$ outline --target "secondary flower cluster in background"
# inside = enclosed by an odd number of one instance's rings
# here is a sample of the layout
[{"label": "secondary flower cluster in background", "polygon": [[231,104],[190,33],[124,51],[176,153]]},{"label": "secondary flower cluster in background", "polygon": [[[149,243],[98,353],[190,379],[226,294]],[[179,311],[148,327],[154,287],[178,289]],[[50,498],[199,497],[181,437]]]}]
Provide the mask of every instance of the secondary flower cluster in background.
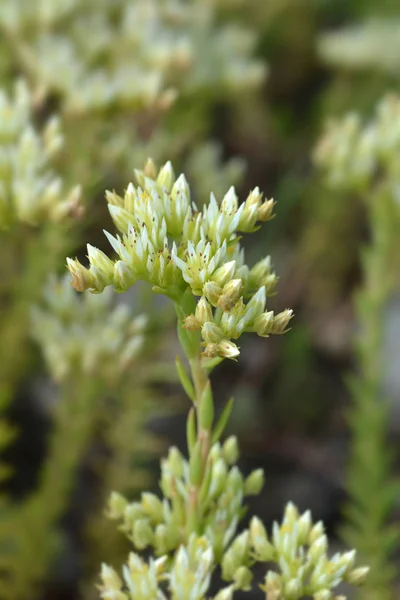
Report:
[{"label": "secondary flower cluster in background", "polygon": [[16,220],[33,225],[47,219],[54,221],[62,221],[64,217],[80,213],[79,199],[80,193],[79,186],[66,193],[62,180],[52,170],[51,161],[59,151],[63,142],[59,121],[55,118],[49,120],[42,131],[38,132],[32,125],[32,111],[34,100],[25,83],[21,80],[15,87],[15,97],[10,97],[0,88],[0,227],[6,227]]},{"label": "secondary flower cluster in background", "polygon": [[362,192],[367,191],[377,183],[389,183],[391,192],[398,200],[399,196],[400,166],[400,97],[396,95],[388,95],[379,102],[376,109],[375,117],[364,125],[361,116],[356,113],[349,113],[340,120],[333,120],[328,123],[326,133],[321,139],[314,153],[315,162],[326,175],[329,184],[334,187]]},{"label": "secondary flower cluster in background", "polygon": [[45,289],[43,303],[32,308],[32,335],[41,346],[52,375],[56,381],[64,380],[79,372],[87,376],[111,379],[127,369],[142,348],[146,323],[145,315],[135,316],[126,304],[115,304],[115,295],[110,287],[103,295],[77,294],[70,285],[69,276],[60,279],[52,278]]}]

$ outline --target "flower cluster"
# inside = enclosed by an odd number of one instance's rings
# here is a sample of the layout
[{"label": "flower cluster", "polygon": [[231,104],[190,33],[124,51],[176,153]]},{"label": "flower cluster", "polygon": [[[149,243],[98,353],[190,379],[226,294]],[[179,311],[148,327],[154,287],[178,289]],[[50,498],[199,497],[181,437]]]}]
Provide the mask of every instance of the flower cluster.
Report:
[{"label": "flower cluster", "polygon": [[377,69],[395,76],[399,76],[399,67],[397,57],[400,51],[400,43],[399,32],[400,22],[398,18],[375,18],[320,35],[318,42],[318,48],[321,58],[330,65],[353,70],[370,69]]},{"label": "flower cluster", "polygon": [[[244,497],[259,493],[263,484],[263,472],[259,469],[254,471],[245,479],[235,464],[238,457],[237,439],[232,437],[227,439],[223,445],[216,443],[211,448],[204,467],[200,456],[194,451],[189,461],[184,458],[177,448],[171,447],[168,457],[161,462],[161,477],[160,486],[163,493],[163,500],[151,493],[143,493],[140,502],[130,503],[118,493],[113,493],[110,498],[108,514],[110,518],[122,520],[121,530],[128,536],[137,550],[142,550],[151,546],[157,556],[171,553],[181,545],[187,543],[191,535],[196,532],[206,536],[216,561],[220,561],[226,548],[234,536],[242,514]],[[195,486],[201,479],[203,482],[197,494]]]},{"label": "flower cluster", "polygon": [[[138,550],[148,546],[151,539],[158,559],[145,563],[134,553],[130,554],[128,564],[123,567],[123,581],[112,568],[103,564],[101,594],[105,600],[166,598],[158,587],[160,581],[167,579],[172,598],[194,598],[201,600],[206,597],[212,571],[217,564],[221,564],[222,577],[229,585],[221,590],[215,598],[219,600],[230,600],[235,590],[251,590],[252,568],[256,562],[266,562],[275,566],[268,569],[263,587],[267,600],[300,600],[306,596],[318,600],[345,600],[345,595],[336,595],[335,590],[343,581],[358,587],[364,582],[368,572],[367,567],[355,567],[355,550],[327,557],[328,545],[322,522],[313,524],[309,510],[301,515],[292,503],[287,504],[282,524],[274,523],[271,537],[269,537],[263,524],[256,516],[252,518],[249,529],[242,532],[229,543],[236,529],[237,521],[232,525],[229,513],[219,507],[218,511],[221,524],[225,523],[227,536],[221,553],[214,545],[213,523],[202,536],[188,531],[182,513],[172,526],[176,530],[173,542],[168,548],[167,537],[172,542],[172,530],[168,535],[163,516],[171,513],[171,506],[150,494],[143,494],[141,503],[130,504],[121,496],[114,493],[110,501],[110,517],[123,519],[123,528]],[[247,485],[251,493],[259,493],[261,482],[258,474],[249,476]],[[231,437],[224,445],[226,452],[237,455],[236,440]],[[178,455],[176,449],[172,449],[168,461],[183,466],[183,460]],[[178,504],[183,481],[176,479],[175,500]],[[214,474],[211,480],[217,485],[224,485],[220,475]],[[150,522],[159,523],[153,531]]]},{"label": "flower cluster", "polygon": [[52,278],[46,287],[42,306],[37,306],[32,309],[32,336],[41,346],[51,373],[56,381],[63,381],[79,372],[87,376],[95,375],[105,380],[110,380],[128,368],[143,346],[146,319],[143,315],[134,317],[126,304],[120,303],[113,307],[115,299],[111,289],[102,295],[85,294],[80,297],[72,288],[66,276],[60,280]]},{"label": "flower cluster", "polygon": [[353,190],[365,190],[376,183],[378,177],[387,179],[391,188],[391,192],[397,199],[399,194],[398,190],[400,174],[400,99],[397,95],[388,95],[377,106],[375,118],[364,126],[359,115],[353,113],[346,116],[340,121],[333,121],[328,124],[326,133],[318,144],[314,154],[315,161],[326,174],[329,183],[335,187]]},{"label": "flower cluster", "polygon": [[144,171],[135,171],[138,187],[130,183],[123,198],[114,192],[106,192],[110,214],[121,235],[105,234],[119,258],[114,262],[99,250],[88,245],[89,270],[77,260],[68,259],[68,267],[72,275],[75,288],[80,291],[87,289],[100,293],[107,285],[113,285],[117,291],[125,291],[139,279],[152,283],[154,291],[169,296],[179,305],[186,291],[200,299],[191,314],[186,314],[180,325],[188,331],[201,331],[205,357],[235,358],[240,352],[233,340],[237,340],[244,331],[256,332],[261,337],[285,332],[293,312],[288,309],[277,315],[266,309],[266,296],[274,291],[277,278],[271,267],[270,258],[266,257],[250,269],[245,263],[244,252],[239,245],[240,233],[254,232],[260,224],[273,218],[274,200],[264,198],[256,187],[241,205],[232,186],[219,204],[212,193],[209,202],[200,211],[191,199],[190,189],[184,174],[176,178],[169,161],[157,172],[152,161],[148,161]]},{"label": "flower cluster", "polygon": [[313,524],[310,511],[300,514],[293,504],[289,503],[286,508],[282,524],[274,523],[271,537],[269,538],[263,525],[259,519],[254,517],[251,522],[247,541],[249,552],[256,561],[275,563],[280,572],[269,570],[266,576],[264,589],[267,595],[267,600],[299,600],[306,596],[312,596],[314,600],[346,600],[344,595],[335,595],[334,589],[343,581],[356,586],[363,584],[368,572],[368,567],[355,567],[355,550],[341,554],[337,553],[329,559],[327,554],[328,542],[322,522]]},{"label": "flower cluster", "polygon": [[250,56],[256,39],[253,33],[233,24],[223,25],[218,21],[218,8],[214,2],[171,0],[120,0],[113,2],[86,0],[65,0],[61,3],[44,0],[33,4],[22,0],[5,4],[0,16],[0,25],[6,32],[25,68],[39,85],[62,96],[68,112],[92,112],[114,106],[145,107],[160,103],[167,106],[173,100],[176,88],[184,95],[196,93],[200,90],[243,89],[259,84],[264,75],[264,67]]},{"label": "flower cluster", "polygon": [[[128,564],[123,566],[123,581],[118,575],[115,570],[103,563],[101,575],[102,584],[99,586],[102,599],[107,600],[168,600],[183,600],[187,598],[194,600],[202,600],[209,597],[208,593],[213,567],[213,551],[205,537],[198,537],[191,535],[186,546],[182,545],[177,552],[175,557],[170,567],[165,556],[145,562],[134,552],[129,555]],[[228,586],[219,591],[213,600],[232,600],[233,586]],[[169,594],[167,596],[161,586],[162,582],[166,582]]]},{"label": "flower cluster", "polygon": [[51,161],[63,144],[58,120],[54,118],[49,121],[41,133],[36,131],[32,123],[32,106],[33,100],[25,83],[21,81],[17,84],[14,97],[8,97],[4,90],[0,90],[0,227],[7,227],[15,220],[30,224],[37,224],[46,219],[58,221],[69,215],[79,215],[81,211],[79,204],[79,188],[74,189],[68,193],[64,192],[62,180],[54,174],[51,168]]}]

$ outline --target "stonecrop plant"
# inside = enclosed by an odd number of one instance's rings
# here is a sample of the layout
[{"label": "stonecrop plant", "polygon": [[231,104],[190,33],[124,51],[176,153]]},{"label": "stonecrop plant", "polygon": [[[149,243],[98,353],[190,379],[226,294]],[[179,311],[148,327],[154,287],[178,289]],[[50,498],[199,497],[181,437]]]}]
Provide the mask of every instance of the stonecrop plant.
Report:
[{"label": "stonecrop plant", "polygon": [[[2,70],[6,74],[20,73],[30,81],[33,90],[41,94],[44,105],[56,106],[59,113],[68,124],[66,131],[66,146],[73,160],[68,161],[67,169],[73,180],[91,189],[116,169],[118,173],[130,173],[131,164],[142,164],[148,155],[156,157],[189,156],[198,163],[196,155],[218,145],[209,138],[213,102],[217,100],[233,103],[244,93],[257,89],[264,80],[266,73],[265,65],[253,55],[258,33],[240,22],[235,13],[235,3],[226,7],[219,1],[183,0],[40,0],[34,3],[23,0],[2,3],[0,14],[0,54],[5,63]],[[192,152],[192,137],[196,135],[196,150]],[[210,164],[202,174],[208,177]]]},{"label": "stonecrop plant", "polygon": [[[77,376],[78,369],[84,377],[95,377],[108,381],[112,381],[120,376],[131,364],[132,359],[135,359],[143,344],[143,333],[146,323],[144,315],[133,317],[126,303],[113,306],[114,294],[110,288],[101,296],[85,295],[78,298],[65,276],[61,281],[52,276],[45,288],[43,306],[34,306],[32,310],[32,336],[41,345],[44,356],[55,381],[62,382]],[[118,365],[112,365],[114,356],[118,356]]]},{"label": "stonecrop plant", "polygon": [[395,93],[384,97],[377,106],[373,117],[365,124],[357,113],[348,114],[339,121],[330,122],[315,151],[314,157],[329,187],[340,193],[356,195],[362,199],[368,222],[369,240],[361,255],[364,281],[356,296],[356,312],[359,328],[354,344],[358,370],[348,381],[352,399],[352,409],[349,413],[350,443],[350,457],[347,475],[348,500],[344,537],[347,543],[356,545],[362,558],[368,562],[371,570],[362,600],[390,600],[394,597],[391,591],[396,574],[392,557],[399,544],[400,534],[398,524],[393,522],[393,514],[400,488],[398,478],[394,473],[387,440],[387,427],[390,417],[390,406],[385,396],[383,384],[386,365],[383,356],[387,306],[398,290],[400,259],[399,229],[400,225],[399,183],[400,165],[400,98]]},{"label": "stonecrop plant", "polygon": [[15,86],[14,96],[9,95],[0,87],[0,229],[7,229],[16,222],[32,225],[37,225],[46,220],[57,223],[69,216],[79,214],[82,210],[79,204],[80,190],[79,186],[65,192],[63,181],[53,170],[51,162],[64,144],[58,117],[50,118],[40,133],[34,128],[32,116],[35,97],[30,91],[25,81],[21,80]]},{"label": "stonecrop plant", "polygon": [[[245,512],[244,497],[260,493],[264,478],[262,470],[257,469],[244,478],[237,465],[238,445],[235,436],[221,441],[232,407],[232,400],[228,401],[217,419],[210,378],[213,369],[226,358],[237,360],[240,353],[239,339],[246,331],[264,337],[287,332],[292,315],[290,308],[276,314],[267,308],[267,298],[274,292],[277,280],[268,256],[249,268],[240,245],[241,234],[255,232],[262,223],[273,219],[274,199],[265,199],[256,187],[241,205],[232,186],[220,202],[211,194],[209,202],[199,209],[192,201],[189,184],[183,174],[176,178],[169,161],[158,171],[151,159],[142,171],[135,171],[137,185],[129,184],[123,197],[111,191],[106,194],[110,214],[119,233],[106,235],[117,256],[115,260],[88,244],[89,269],[76,260],[67,259],[75,290],[101,293],[108,285],[123,293],[140,280],[150,283],[154,292],[169,297],[175,305],[179,340],[190,370],[177,358],[177,369],[182,385],[192,404],[187,419],[187,458],[175,447],[171,448],[166,459],[161,460],[161,498],[145,491],[139,501],[131,503],[115,490],[109,501],[109,516],[122,522],[120,527],[134,546],[120,575],[110,566],[104,564],[101,571],[100,595],[105,600],[199,600],[205,598],[229,600],[236,590],[251,590],[252,568],[257,562],[268,563],[262,590],[266,600],[297,600],[311,596],[316,600],[345,600],[336,589],[343,580],[358,586],[366,578],[368,567],[355,567],[355,551],[328,557],[328,544],[322,523],[313,524],[309,510],[301,515],[293,504],[288,503],[282,524],[275,524],[269,536],[260,520],[254,517],[247,529],[238,534],[238,526]],[[226,584],[216,591],[211,577],[216,570]]]}]

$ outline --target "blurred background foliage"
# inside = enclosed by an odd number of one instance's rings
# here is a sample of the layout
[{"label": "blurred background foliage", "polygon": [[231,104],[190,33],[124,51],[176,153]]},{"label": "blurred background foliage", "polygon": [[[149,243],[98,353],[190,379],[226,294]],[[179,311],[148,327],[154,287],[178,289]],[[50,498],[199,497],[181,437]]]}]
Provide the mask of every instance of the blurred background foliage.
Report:
[{"label": "blurred background foliage", "polygon": [[[12,110],[0,104],[0,195],[7,225],[0,233],[0,441],[3,487],[0,509],[0,598],[96,598],[94,583],[100,561],[126,555],[125,544],[104,517],[105,498],[111,488],[132,496],[145,485],[156,486],[157,457],[170,439],[184,447],[182,408],[185,402],[170,363],[178,350],[171,307],[139,287],[113,301],[120,307],[117,316],[94,311],[90,299],[76,300],[63,279],[66,255],[75,253],[84,261],[83,239],[106,250],[100,231],[111,223],[103,197],[104,189],[124,190],[133,173],[151,155],[158,164],[172,159],[176,173],[185,170],[199,205],[212,189],[219,200],[232,183],[243,194],[256,185],[278,201],[276,220],[246,248],[250,259],[270,252],[280,279],[271,309],[294,308],[296,315],[290,335],[275,340],[244,339],[240,363],[223,365],[215,376],[216,398],[237,397],[231,428],[241,439],[244,471],[261,464],[267,472],[267,488],[252,506],[269,525],[289,499],[327,523],[330,536],[338,545],[348,491],[345,474],[349,451],[348,408],[352,401],[345,380],[360,358],[353,345],[358,326],[353,298],[363,281],[361,250],[371,239],[370,215],[358,190],[329,189],[312,163],[313,150],[327,119],[355,111],[368,120],[384,93],[399,91],[400,9],[397,0],[140,0],[0,0],[0,84],[12,107],[16,81],[23,77],[29,91],[29,127],[43,137],[47,120],[58,114],[64,141],[51,167],[66,189],[81,185],[81,205],[54,222],[52,211],[32,220],[21,218],[19,180],[37,181],[47,163],[32,167],[35,151],[21,152],[25,123],[11,131]],[[384,364],[381,384],[391,425],[382,445],[391,445],[395,473],[400,433],[400,342],[398,278],[380,318]],[[141,313],[147,314],[147,324],[136,328],[128,328]],[[399,506],[392,500],[392,519],[399,519]],[[394,586],[387,598],[397,598]]]}]

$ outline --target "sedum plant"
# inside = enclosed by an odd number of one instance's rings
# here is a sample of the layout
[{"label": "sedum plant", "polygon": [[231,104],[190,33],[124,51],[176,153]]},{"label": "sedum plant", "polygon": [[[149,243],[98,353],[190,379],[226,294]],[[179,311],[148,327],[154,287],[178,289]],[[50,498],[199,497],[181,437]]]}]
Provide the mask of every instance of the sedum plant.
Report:
[{"label": "sedum plant", "polygon": [[400,24],[397,14],[390,18],[376,18],[342,28],[338,31],[325,33],[321,35],[318,41],[318,50],[322,60],[330,65],[350,70],[373,69],[381,71],[395,77],[399,77],[399,67],[395,57],[400,49],[400,42],[398,33]]},{"label": "sedum plant", "polygon": [[69,229],[73,221],[81,216],[82,208],[79,202],[80,190],[78,186],[70,190],[57,172],[55,162],[62,148],[63,139],[58,118],[51,118],[41,130],[35,126],[35,105],[38,99],[21,80],[16,86],[14,95],[8,95],[5,90],[0,89],[0,233],[2,244],[2,259],[0,267],[2,289],[10,292],[10,302],[5,302],[0,313],[0,322],[5,352],[0,351],[0,396],[7,393],[22,375],[28,346],[24,341],[27,336],[30,302],[38,299],[41,292],[41,287],[47,274],[58,266],[60,257],[71,245],[70,240],[75,238]]},{"label": "sedum plant", "polygon": [[[79,372],[86,378],[100,377],[105,381],[110,383],[119,378],[132,364],[143,344],[143,337],[146,320],[144,314],[134,317],[126,304],[115,305],[115,299],[111,289],[107,289],[103,295],[97,296],[86,294],[82,297],[77,296],[66,277],[59,280],[53,277],[48,283],[44,291],[42,304],[32,308],[32,336],[40,346],[53,379],[60,383],[66,382]],[[118,355],[118,364],[114,359]]]},{"label": "sedum plant", "polygon": [[370,233],[370,242],[361,255],[365,281],[356,296],[356,315],[360,324],[355,346],[359,371],[351,377],[349,383],[353,403],[349,419],[351,438],[351,450],[347,480],[347,488],[350,496],[346,511],[347,523],[344,534],[346,541],[357,546],[363,558],[372,568],[362,599],[384,600],[394,598],[391,589],[395,574],[391,562],[392,555],[399,542],[399,528],[387,523],[394,508],[399,492],[399,482],[394,478],[386,440],[389,415],[388,402],[383,398],[382,385],[384,376],[383,345],[387,304],[399,286],[400,248],[399,242],[400,210],[398,195],[400,180],[400,97],[390,94],[380,102],[372,119],[365,125],[357,114],[349,114],[339,121],[330,123],[315,152],[315,160],[325,176],[328,185],[337,191],[356,194],[364,200]]},{"label": "sedum plant", "polygon": [[[81,215],[82,209],[79,203],[80,189],[76,187],[69,190],[55,169],[55,160],[60,152],[63,142],[59,121],[55,118],[50,119],[41,129],[34,125],[35,104],[39,101],[31,92],[23,80],[17,83],[13,94],[8,94],[5,89],[0,88],[0,238],[2,246],[2,258],[0,266],[2,305],[0,312],[0,327],[2,338],[0,353],[0,405],[2,410],[8,405],[28,366],[30,350],[27,338],[30,303],[38,298],[41,292],[41,286],[48,271],[54,269],[63,254],[70,245],[66,239],[72,235],[68,230],[68,224]],[[5,448],[12,439],[11,429],[6,427],[0,435],[0,446]]]},{"label": "sedum plant", "polygon": [[[114,305],[114,295],[111,289],[101,296],[77,295],[65,277],[59,280],[53,277],[45,287],[42,303],[32,308],[32,336],[42,349],[49,371],[59,387],[52,413],[53,424],[47,457],[42,467],[37,487],[25,498],[16,511],[10,511],[8,519],[8,534],[12,541],[10,553],[2,551],[0,561],[4,559],[6,576],[0,578],[0,589],[4,598],[26,598],[45,579],[55,555],[59,551],[62,540],[60,520],[65,513],[77,478],[77,472],[94,437],[96,429],[103,420],[102,409],[104,401],[121,390],[122,379],[134,365],[143,347],[146,321],[143,315],[135,317],[126,305]],[[130,448],[133,455],[133,441]]]},{"label": "sedum plant", "polygon": [[[68,121],[67,140],[68,150],[74,158],[67,167],[72,179],[90,187],[104,184],[103,178],[116,176],[114,171],[130,173],[133,151],[138,165],[150,154],[164,160],[167,156],[182,157],[192,153],[192,139],[197,138],[197,150],[205,140],[204,152],[209,146],[206,136],[211,132],[214,105],[219,100],[232,104],[237,96],[259,87],[265,76],[265,66],[253,56],[257,37],[255,31],[241,24],[235,16],[236,6],[223,11],[219,1],[185,0],[118,0],[110,3],[104,0],[41,0],[33,5],[25,0],[5,3],[0,14],[0,47],[3,42],[9,65],[8,73],[23,73],[38,93],[52,105],[56,102],[60,114]],[[204,174],[214,175],[216,168],[208,164]]]},{"label": "sedum plant", "polygon": [[[49,270],[53,270],[70,244],[68,227],[82,211],[79,201],[79,187],[69,190],[57,173],[55,163],[63,142],[59,123],[56,118],[51,119],[41,128],[35,126],[35,107],[39,99],[32,94],[24,81],[18,81],[13,94],[8,94],[5,89],[0,89],[0,238],[3,258],[0,263],[1,294],[0,327],[2,341],[0,349],[0,451],[7,450],[15,436],[15,431],[3,416],[25,378],[30,366],[31,350],[28,339],[30,305],[40,296],[42,284]],[[9,593],[10,583],[8,575],[14,568],[18,571],[20,565],[15,559],[14,546],[15,532],[12,526],[21,515],[19,508],[14,509],[3,494],[2,499],[2,517],[0,527],[0,572],[6,576],[0,578],[0,591],[3,598]],[[2,462],[0,475],[3,480],[10,472]]]},{"label": "sedum plant", "polygon": [[0,88],[0,226],[3,230],[16,222],[32,225],[37,225],[47,219],[54,222],[59,222],[79,211],[79,187],[65,192],[62,180],[54,172],[51,162],[60,150],[63,142],[59,120],[55,117],[49,120],[41,132],[37,131],[33,124],[33,107],[35,100],[24,81],[20,81],[15,87],[14,96],[9,96]]},{"label": "sedum plant", "polygon": [[[321,523],[313,525],[309,511],[300,516],[295,506],[288,504],[282,525],[275,524],[270,537],[258,519],[253,519],[248,530],[238,534],[238,526],[245,512],[244,497],[259,493],[263,484],[263,473],[259,468],[245,478],[237,467],[238,451],[236,438],[221,439],[232,407],[231,399],[216,419],[210,376],[214,368],[226,358],[236,360],[240,353],[238,341],[245,332],[253,332],[263,337],[286,332],[293,312],[288,309],[276,315],[266,307],[267,297],[273,293],[277,279],[268,256],[249,268],[240,245],[241,234],[253,232],[273,217],[274,200],[264,198],[256,187],[241,205],[232,187],[219,202],[211,193],[210,200],[200,209],[193,203],[185,176],[175,177],[171,164],[167,163],[158,171],[152,161],[148,161],[143,171],[135,171],[137,185],[129,184],[124,195],[106,192],[108,207],[119,234],[105,233],[117,256],[115,260],[88,244],[89,268],[74,259],[67,260],[75,290],[101,293],[109,285],[119,292],[127,291],[138,279],[150,283],[154,292],[171,298],[176,308],[178,335],[189,369],[177,358],[177,369],[182,384],[192,404],[187,421],[187,459],[173,446],[161,462],[161,497],[144,492],[140,501],[131,503],[119,493],[112,493],[109,505],[109,517],[119,520],[134,549],[122,569],[122,576],[106,564],[102,566],[100,592],[104,600],[202,599],[211,596],[219,600],[231,598],[236,589],[251,589],[252,567],[256,562],[274,563],[267,570],[263,590],[267,600],[295,600],[311,595],[316,600],[341,599],[334,590],[342,580],[358,585],[365,579],[367,568],[354,568],[355,552],[327,557],[327,537]],[[212,574],[218,568],[227,584],[214,595],[211,584]]]},{"label": "sedum plant", "polygon": [[[113,3],[92,0],[60,2],[39,1],[35,6],[24,0],[18,0],[5,6],[0,18],[0,25],[16,55],[16,59],[38,84],[62,97],[66,112],[94,112],[115,106],[153,106],[158,102],[169,104],[176,88],[184,95],[215,87],[234,91],[259,82],[263,75],[264,67],[251,56],[255,41],[253,32],[231,22],[219,22],[218,2],[170,0],[119,0]],[[208,69],[211,62],[215,68]]]},{"label": "sedum plant", "polygon": [[[8,94],[5,89],[0,89],[0,238],[2,253],[0,264],[0,293],[1,297],[0,324],[1,337],[0,354],[0,451],[6,451],[15,438],[15,431],[3,416],[23,383],[29,370],[32,354],[29,342],[29,315],[32,302],[39,298],[42,284],[48,272],[54,269],[67,249],[71,247],[69,225],[83,212],[79,203],[79,188],[68,190],[63,180],[58,176],[55,163],[62,147],[63,140],[58,119],[51,119],[41,128],[35,125],[35,110],[40,99],[32,94],[24,81],[18,81],[13,94]],[[23,529],[23,520],[20,506],[13,506],[4,493],[1,498],[2,518],[0,524],[0,596],[5,597],[16,597],[11,575],[13,571],[19,574],[19,581],[23,580],[20,569],[21,564],[16,556],[16,521]],[[3,480],[10,472],[2,462],[0,475]]]}]

